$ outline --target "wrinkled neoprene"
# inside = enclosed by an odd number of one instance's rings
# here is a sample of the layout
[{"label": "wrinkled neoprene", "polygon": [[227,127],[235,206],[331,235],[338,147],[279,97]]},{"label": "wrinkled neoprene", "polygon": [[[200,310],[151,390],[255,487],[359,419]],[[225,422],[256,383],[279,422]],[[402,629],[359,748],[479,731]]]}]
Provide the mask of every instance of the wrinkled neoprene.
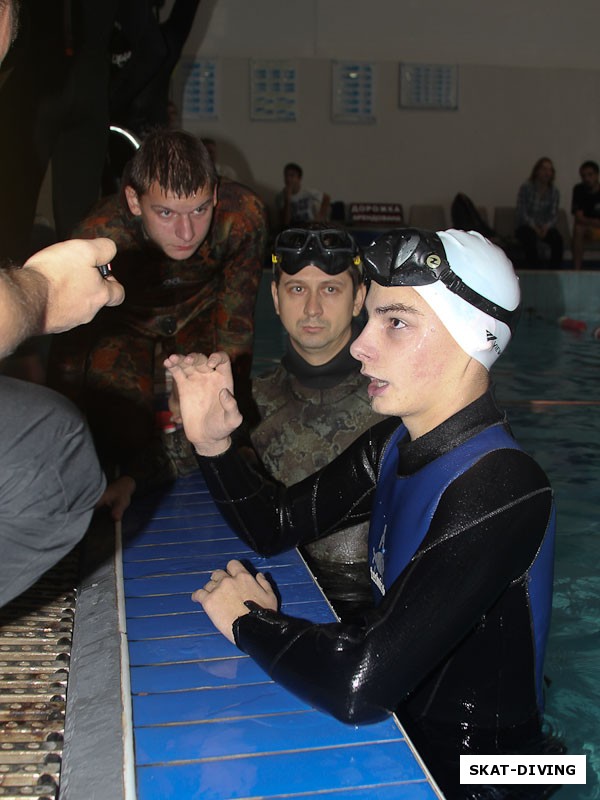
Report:
[{"label": "wrinkled neoprene", "polygon": [[543,752],[545,745],[541,733],[543,660],[551,606],[554,535],[554,505],[548,479],[534,460],[518,448],[490,392],[430,432],[411,443],[399,419],[387,419],[368,431],[327,467],[293,487],[286,488],[238,456],[235,446],[217,459],[198,458],[213,497],[232,528],[258,552],[268,556],[367,518],[371,518],[370,551],[375,603],[360,624],[319,624],[256,608],[233,624],[236,641],[269,675],[311,704],[349,723],[372,723],[395,711],[449,797],[464,797],[458,788],[458,753]]}]

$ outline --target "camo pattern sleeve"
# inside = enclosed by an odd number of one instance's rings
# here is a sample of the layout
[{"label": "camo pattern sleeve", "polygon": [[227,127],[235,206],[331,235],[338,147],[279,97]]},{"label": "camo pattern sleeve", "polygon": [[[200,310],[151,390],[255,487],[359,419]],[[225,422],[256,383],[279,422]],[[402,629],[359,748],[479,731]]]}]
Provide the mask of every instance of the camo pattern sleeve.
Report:
[{"label": "camo pattern sleeve", "polygon": [[132,216],[118,195],[102,200],[74,234],[83,238],[107,236],[117,243],[117,253],[112,262],[113,274],[125,286],[126,298],[120,307],[102,309],[90,324],[54,337],[48,372],[50,384],[84,408],[97,441],[105,443],[109,459],[124,463],[133,454],[141,452],[153,438],[157,387],[164,383],[163,358],[170,353],[211,352],[222,348],[232,358],[237,397],[245,414],[250,404],[250,375],[254,327],[254,307],[262,270],[267,235],[264,205],[255,193],[238,183],[223,182],[207,238],[193,255],[184,260],[172,260],[146,236],[140,218]]},{"label": "camo pattern sleeve", "polygon": [[210,236],[197,253],[204,262],[220,264],[220,281],[216,294],[213,312],[215,338],[213,350],[222,350],[229,354],[232,361],[237,396],[246,417],[252,419],[250,378],[254,332],[254,309],[265,259],[267,239],[267,222],[264,204],[256,194],[240,184],[232,181],[224,181],[219,185],[217,207]]},{"label": "camo pattern sleeve", "polygon": [[217,211],[211,238],[212,252],[206,258],[216,258],[221,262],[222,280],[216,303],[215,316],[217,335],[217,348],[228,352],[233,360],[239,353],[251,353],[254,328],[254,307],[265,258],[267,239],[267,228],[265,208],[258,196],[240,184],[228,181],[219,185]]},{"label": "camo pattern sleeve", "polygon": [[112,195],[104,198],[93,208],[88,217],[81,221],[73,231],[72,238],[85,238],[106,237],[110,238],[116,243],[118,248],[128,247],[134,242],[136,226],[122,204],[119,195]]}]

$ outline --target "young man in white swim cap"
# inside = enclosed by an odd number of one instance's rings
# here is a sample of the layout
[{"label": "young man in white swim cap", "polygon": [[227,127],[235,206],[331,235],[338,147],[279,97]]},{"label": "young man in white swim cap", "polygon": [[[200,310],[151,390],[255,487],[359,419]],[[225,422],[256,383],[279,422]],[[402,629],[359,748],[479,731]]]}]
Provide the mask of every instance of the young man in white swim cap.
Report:
[{"label": "young man in white swim cap", "polygon": [[[374,410],[395,416],[374,426],[328,466],[298,485],[283,488],[241,459],[233,432],[239,422],[228,363],[223,355],[172,357],[166,361],[178,385],[183,422],[213,496],[232,528],[258,552],[268,556],[342,528],[349,520],[368,519],[373,605],[360,624],[318,624],[280,614],[275,593],[260,572],[255,578],[236,560],[213,572],[210,582],[193,594],[217,627],[275,679],[309,703],[349,723],[366,724],[396,712],[448,799],[515,798],[515,786],[462,786],[459,781],[459,754],[543,753],[556,745],[542,735],[544,653],[550,619],[554,541],[554,510],[551,486],[537,463],[519,448],[490,390],[489,369],[509,341],[520,303],[518,280],[504,252],[476,233],[451,230],[438,233],[400,228],[385,234],[365,252],[365,270],[371,281],[366,303],[370,320],[351,348],[367,379]],[[548,787],[527,787],[527,797],[545,797]]]}]

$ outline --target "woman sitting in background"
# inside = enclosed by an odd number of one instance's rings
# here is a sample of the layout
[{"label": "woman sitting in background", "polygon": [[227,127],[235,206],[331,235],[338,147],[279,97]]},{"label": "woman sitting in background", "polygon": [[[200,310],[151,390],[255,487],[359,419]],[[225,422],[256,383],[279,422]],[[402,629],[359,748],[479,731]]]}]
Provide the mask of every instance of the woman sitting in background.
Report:
[{"label": "woman sitting in background", "polygon": [[530,178],[520,186],[517,199],[516,234],[524,249],[527,267],[536,268],[541,266],[541,256],[539,244],[543,241],[550,249],[550,268],[561,268],[564,247],[562,237],[556,226],[559,206],[559,190],[554,186],[555,170],[550,158],[542,157],[535,163]]}]

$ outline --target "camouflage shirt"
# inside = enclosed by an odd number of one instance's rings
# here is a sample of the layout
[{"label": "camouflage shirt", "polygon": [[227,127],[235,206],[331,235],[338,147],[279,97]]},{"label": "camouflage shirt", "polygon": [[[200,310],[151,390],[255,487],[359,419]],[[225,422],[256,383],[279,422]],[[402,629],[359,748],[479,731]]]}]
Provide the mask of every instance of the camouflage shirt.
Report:
[{"label": "camouflage shirt", "polygon": [[118,324],[135,333],[155,340],[174,339],[183,351],[195,350],[199,341],[229,353],[232,358],[252,351],[254,306],[264,260],[267,233],[264,205],[257,195],[239,183],[225,180],[218,188],[218,199],[208,236],[192,256],[184,260],[171,260],[145,236],[139,217],[131,214],[120,196],[115,195],[104,199],[74,233],[74,237],[91,238],[105,235],[117,244],[117,254],[112,264],[114,276],[125,286],[126,298],[121,306],[103,311],[98,318],[103,328],[111,330]]},{"label": "camouflage shirt", "polygon": [[[268,471],[285,484],[295,483],[329,463],[367,429],[383,418],[371,410],[365,378],[359,373],[359,363],[349,355],[349,345],[329,363],[321,367],[311,367],[289,346],[282,363],[274,371],[253,379],[252,388],[261,421],[250,434],[254,447]],[[306,546],[304,552],[312,569],[337,612],[345,619],[370,602],[372,598],[367,560],[367,541],[368,525],[357,525]]]},{"label": "camouflage shirt", "polygon": [[372,411],[367,394],[366,381],[359,371],[358,366],[339,383],[329,388],[311,388],[303,384],[280,364],[273,372],[253,379],[253,395],[262,421],[252,432],[252,441],[264,464],[275,477],[287,484],[295,483],[329,463],[362,433],[382,418]]},{"label": "camouflage shirt", "polygon": [[113,273],[126,289],[126,299],[120,307],[102,309],[92,323],[54,337],[50,356],[49,384],[74,400],[86,412],[103,459],[122,464],[136,458],[153,435],[156,388],[164,390],[163,358],[171,352],[210,352],[221,349],[231,355],[237,392],[242,400],[250,395],[249,384],[254,328],[254,308],[263,266],[267,234],[265,208],[256,194],[240,184],[226,180],[219,186],[218,200],[207,238],[188,260],[171,260],[146,237],[139,219],[131,214],[120,196],[105,197],[73,235],[85,238],[109,236],[119,249],[112,263]]}]

